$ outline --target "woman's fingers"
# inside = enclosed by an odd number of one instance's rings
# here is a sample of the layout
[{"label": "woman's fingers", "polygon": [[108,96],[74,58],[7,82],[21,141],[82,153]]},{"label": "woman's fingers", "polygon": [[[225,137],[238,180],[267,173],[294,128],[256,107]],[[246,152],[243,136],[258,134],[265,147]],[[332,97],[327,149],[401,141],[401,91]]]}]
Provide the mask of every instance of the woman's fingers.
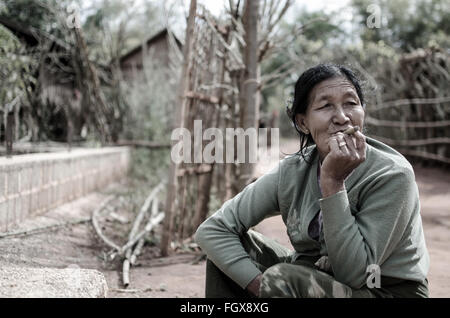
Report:
[{"label": "woman's fingers", "polygon": [[344,138],[346,142],[347,147],[349,150],[349,154],[353,157],[357,159],[359,159],[360,156],[359,155],[355,145],[355,141],[354,141],[352,136],[344,134]]},{"label": "woman's fingers", "polygon": [[359,131],[358,131],[354,133],[356,145],[356,147],[361,158],[364,159],[365,159],[366,151],[366,139],[364,135]]},{"label": "woman's fingers", "polygon": [[366,144],[365,137],[361,132],[358,131],[351,135],[339,133],[330,138],[329,143],[330,150],[338,154],[344,155],[344,157],[350,157],[358,160],[361,159],[364,161],[365,157]]},{"label": "woman's fingers", "polygon": [[345,155],[349,155],[350,153],[349,148],[347,142],[346,138],[345,140],[345,135],[341,133],[340,133],[336,135],[337,143],[338,143],[339,151]]},{"label": "woman's fingers", "polygon": [[329,141],[329,143],[330,151],[335,152],[339,152],[340,150],[339,148],[338,141],[337,137],[332,137]]},{"label": "woman's fingers", "polygon": [[337,154],[341,154],[348,155],[349,153],[347,148],[345,139],[343,138],[343,134],[336,134],[330,141],[330,150],[335,152]]}]

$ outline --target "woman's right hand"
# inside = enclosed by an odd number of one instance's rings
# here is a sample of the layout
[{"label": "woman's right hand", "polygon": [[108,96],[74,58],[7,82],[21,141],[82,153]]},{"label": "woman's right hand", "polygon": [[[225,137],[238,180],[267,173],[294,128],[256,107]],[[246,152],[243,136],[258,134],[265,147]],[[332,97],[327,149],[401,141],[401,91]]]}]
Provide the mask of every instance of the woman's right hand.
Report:
[{"label": "woman's right hand", "polygon": [[[320,184],[323,197],[327,197],[345,189],[344,181],[351,173],[355,169],[363,162],[365,161],[366,151],[366,145],[365,136],[360,132],[358,131],[351,136],[341,133],[339,133],[331,137],[329,141],[330,152],[326,156],[323,161],[320,174]],[[338,145],[342,143],[342,147]]]}]

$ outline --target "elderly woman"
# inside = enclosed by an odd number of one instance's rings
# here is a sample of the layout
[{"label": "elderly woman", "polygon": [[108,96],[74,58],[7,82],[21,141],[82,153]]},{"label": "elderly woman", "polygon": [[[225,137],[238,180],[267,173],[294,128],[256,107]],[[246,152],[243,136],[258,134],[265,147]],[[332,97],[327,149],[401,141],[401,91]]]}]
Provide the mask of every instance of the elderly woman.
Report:
[{"label": "elderly woman", "polygon": [[[301,139],[301,148],[299,152],[280,161],[278,167],[248,186],[239,194],[227,202],[198,228],[195,239],[207,256],[206,297],[429,297],[427,276],[429,261],[421,222],[419,196],[412,167],[401,154],[384,144],[362,134],[365,112],[363,92],[355,74],[346,67],[330,64],[322,64],[304,71],[296,83],[294,101],[288,112]],[[249,229],[267,217],[281,214],[294,251]]]}]

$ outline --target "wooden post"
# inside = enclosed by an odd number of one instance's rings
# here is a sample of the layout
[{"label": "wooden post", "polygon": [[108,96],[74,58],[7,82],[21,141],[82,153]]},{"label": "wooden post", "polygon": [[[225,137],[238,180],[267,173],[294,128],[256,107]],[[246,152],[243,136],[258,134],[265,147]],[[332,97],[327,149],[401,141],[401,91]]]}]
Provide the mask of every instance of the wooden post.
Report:
[{"label": "wooden post", "polygon": [[[189,14],[186,31],[185,44],[183,48],[183,54],[184,60],[178,94],[177,105],[181,105],[176,110],[176,127],[183,127],[186,109],[187,101],[185,94],[188,89],[190,76],[189,71],[189,67],[191,58],[193,43],[193,36],[195,24],[195,19],[197,8],[197,0],[191,0]],[[169,250],[173,228],[174,208],[175,194],[177,187],[177,173],[178,165],[172,162],[169,170],[169,174],[165,207],[165,217],[163,227],[163,232],[161,240],[161,253],[163,257],[169,254]],[[172,146],[176,145],[176,141],[172,141]]]},{"label": "wooden post", "polygon": [[6,120],[6,130],[5,134],[6,150],[6,154],[7,158],[11,158],[12,157],[13,147],[13,142],[14,136],[13,138],[14,126],[14,112],[11,111],[7,113]]}]

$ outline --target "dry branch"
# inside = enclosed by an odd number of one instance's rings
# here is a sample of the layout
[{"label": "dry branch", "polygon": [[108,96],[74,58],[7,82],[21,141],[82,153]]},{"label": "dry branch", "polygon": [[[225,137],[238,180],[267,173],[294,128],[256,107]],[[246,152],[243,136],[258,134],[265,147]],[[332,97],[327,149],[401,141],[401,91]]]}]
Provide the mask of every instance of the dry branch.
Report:
[{"label": "dry branch", "polygon": [[94,229],[96,233],[104,242],[107,245],[118,251],[121,251],[121,248],[113,242],[103,234],[101,228],[98,223],[97,218],[98,215],[105,207],[114,197],[115,196],[111,195],[106,198],[99,207],[95,210],[94,211],[92,215],[92,222]]},{"label": "dry branch", "polygon": [[[141,251],[145,243],[145,237],[142,237],[137,243],[135,248],[132,253],[130,257],[130,264],[132,265],[136,264],[135,263],[138,255],[139,256],[141,253]],[[158,213],[158,206],[159,204],[158,199],[156,196],[153,200],[152,205],[152,210],[150,218],[155,217],[156,217]]]},{"label": "dry branch", "polygon": [[[141,249],[144,242],[144,236],[139,236],[139,240],[135,240],[136,235],[138,231],[140,225],[151,203],[153,202],[153,206],[158,203],[156,197],[157,194],[163,186],[165,182],[161,182],[158,186],[153,189],[150,194],[146,199],[133,223],[132,229],[129,234],[129,239],[127,243],[122,248],[120,254],[125,253],[125,258],[123,264],[122,276],[123,280],[123,284],[126,288],[130,283],[129,274],[130,265],[135,263],[136,258]],[[132,249],[133,245],[138,241],[140,247],[137,246],[133,252]],[[151,210],[154,211],[154,209]]]},{"label": "dry branch", "polygon": [[144,202],[134,222],[131,230],[129,234],[129,241],[131,241],[136,235],[138,231],[140,225],[144,217],[150,206],[150,205],[156,196],[159,191],[160,191],[164,184],[164,182],[160,182],[158,186],[154,188]]},{"label": "dry branch", "polygon": [[134,238],[134,239],[130,241],[120,249],[122,254],[133,246],[143,237],[149,232],[153,229],[153,227],[159,224],[164,218],[164,213],[162,212],[157,215],[157,216],[150,219],[146,226],[144,230],[140,231]]},{"label": "dry branch", "polygon": [[89,218],[83,218],[78,220],[74,220],[66,222],[50,225],[40,227],[36,227],[31,229],[19,231],[8,232],[4,233],[0,233],[0,239],[9,237],[24,236],[41,233],[43,232],[55,230],[63,227],[76,225],[79,224],[89,222],[91,221],[91,217],[87,217]]},{"label": "dry branch", "polygon": [[245,68],[245,64],[243,63],[242,59],[225,40],[222,35],[218,32],[214,26],[214,22],[212,21],[208,15],[205,15],[205,20],[210,28],[217,36],[217,38],[221,44],[230,54],[230,56],[234,58],[237,63],[241,68]]},{"label": "dry branch", "polygon": [[137,257],[138,256],[141,254],[142,247],[143,247],[145,242],[145,238],[143,236],[138,242],[130,257],[130,263],[131,265],[135,265]]}]

